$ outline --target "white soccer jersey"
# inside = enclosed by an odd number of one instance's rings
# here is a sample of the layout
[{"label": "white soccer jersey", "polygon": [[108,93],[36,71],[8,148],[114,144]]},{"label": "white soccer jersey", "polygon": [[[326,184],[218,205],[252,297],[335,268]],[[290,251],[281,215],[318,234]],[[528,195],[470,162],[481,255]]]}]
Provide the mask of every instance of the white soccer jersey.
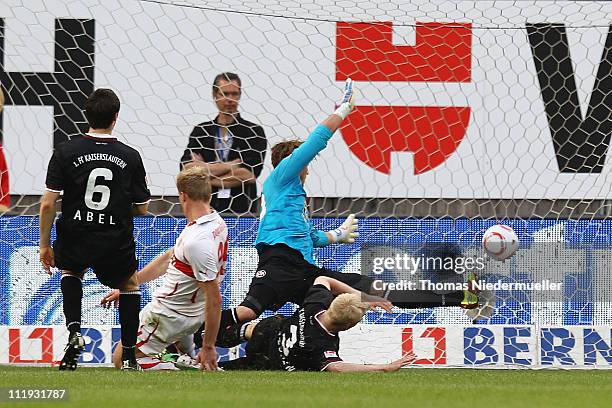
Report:
[{"label": "white soccer jersey", "polygon": [[227,256],[228,242],[226,224],[216,211],[188,224],[179,236],[174,247],[174,254],[164,278],[164,283],[153,293],[153,312],[164,314],[171,312],[188,317],[202,316],[204,312],[204,294],[199,289],[198,282],[204,282],[216,279],[220,282],[223,278]]}]

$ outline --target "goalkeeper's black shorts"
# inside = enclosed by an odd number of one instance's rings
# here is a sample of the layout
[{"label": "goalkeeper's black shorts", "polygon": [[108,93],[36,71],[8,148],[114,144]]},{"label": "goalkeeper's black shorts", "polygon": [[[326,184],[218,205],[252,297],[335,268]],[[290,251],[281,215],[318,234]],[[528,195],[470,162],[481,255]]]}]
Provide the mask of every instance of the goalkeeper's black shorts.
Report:
[{"label": "goalkeeper's black shorts", "polygon": [[308,291],[313,284],[315,279],[320,276],[327,276],[338,280],[362,292],[368,293],[372,285],[373,279],[360,274],[339,272],[315,266],[306,261],[300,252],[283,244],[276,244],[267,247],[260,252],[257,270],[249,288],[248,294],[241,305],[248,307],[260,314],[266,310],[277,310],[286,303],[290,302],[301,305]]}]

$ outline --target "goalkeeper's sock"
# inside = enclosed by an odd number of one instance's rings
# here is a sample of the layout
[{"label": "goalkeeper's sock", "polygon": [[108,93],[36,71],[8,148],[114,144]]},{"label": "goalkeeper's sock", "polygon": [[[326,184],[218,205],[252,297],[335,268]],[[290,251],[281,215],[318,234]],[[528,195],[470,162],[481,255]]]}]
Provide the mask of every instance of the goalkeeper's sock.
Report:
[{"label": "goalkeeper's sock", "polygon": [[83,291],[81,279],[75,276],[64,274],[61,279],[61,289],[63,297],[63,309],[67,328],[70,334],[80,332],[81,326],[81,312]]},{"label": "goalkeeper's sock", "polygon": [[134,291],[123,291],[120,293],[119,310],[119,317],[121,329],[121,339],[124,350],[126,348],[135,346],[136,342],[139,322],[139,314],[141,294],[140,290],[136,290]]},{"label": "goalkeeper's sock", "polygon": [[464,293],[461,291],[454,292],[447,294],[439,294],[428,291],[414,290],[408,291],[398,290],[394,290],[388,292],[387,299],[396,307],[411,309],[416,308],[439,307],[443,307],[460,306],[462,301],[464,300]]}]

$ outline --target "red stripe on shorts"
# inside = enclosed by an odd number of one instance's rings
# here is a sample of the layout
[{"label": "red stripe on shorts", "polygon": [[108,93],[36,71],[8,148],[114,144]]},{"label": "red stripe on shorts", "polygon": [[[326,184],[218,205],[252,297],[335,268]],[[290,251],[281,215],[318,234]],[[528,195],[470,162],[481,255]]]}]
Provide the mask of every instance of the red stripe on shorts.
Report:
[{"label": "red stripe on shorts", "polygon": [[152,368],[160,364],[162,362],[160,361],[156,362],[150,363],[139,363],[140,367],[144,370]]},{"label": "red stripe on shorts", "polygon": [[141,347],[141,346],[149,341],[152,336],[156,331],[158,327],[159,323],[158,325],[157,323],[153,331],[149,334],[145,340],[137,343],[136,345],[137,347]]}]

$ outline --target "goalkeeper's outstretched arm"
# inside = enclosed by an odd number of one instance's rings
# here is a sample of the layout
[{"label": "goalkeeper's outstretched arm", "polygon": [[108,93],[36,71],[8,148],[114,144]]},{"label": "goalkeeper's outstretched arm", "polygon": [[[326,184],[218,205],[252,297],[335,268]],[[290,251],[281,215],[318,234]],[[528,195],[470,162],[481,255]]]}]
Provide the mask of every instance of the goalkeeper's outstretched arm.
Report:
[{"label": "goalkeeper's outstretched arm", "polygon": [[314,129],[314,130],[303,144],[293,151],[291,155],[282,160],[276,167],[273,172],[274,175],[280,183],[287,181],[299,176],[302,171],[316,156],[321,151],[326,147],[328,141],[354,107],[353,96],[353,84],[351,79],[347,79],[345,86],[343,97],[337,110]]}]

